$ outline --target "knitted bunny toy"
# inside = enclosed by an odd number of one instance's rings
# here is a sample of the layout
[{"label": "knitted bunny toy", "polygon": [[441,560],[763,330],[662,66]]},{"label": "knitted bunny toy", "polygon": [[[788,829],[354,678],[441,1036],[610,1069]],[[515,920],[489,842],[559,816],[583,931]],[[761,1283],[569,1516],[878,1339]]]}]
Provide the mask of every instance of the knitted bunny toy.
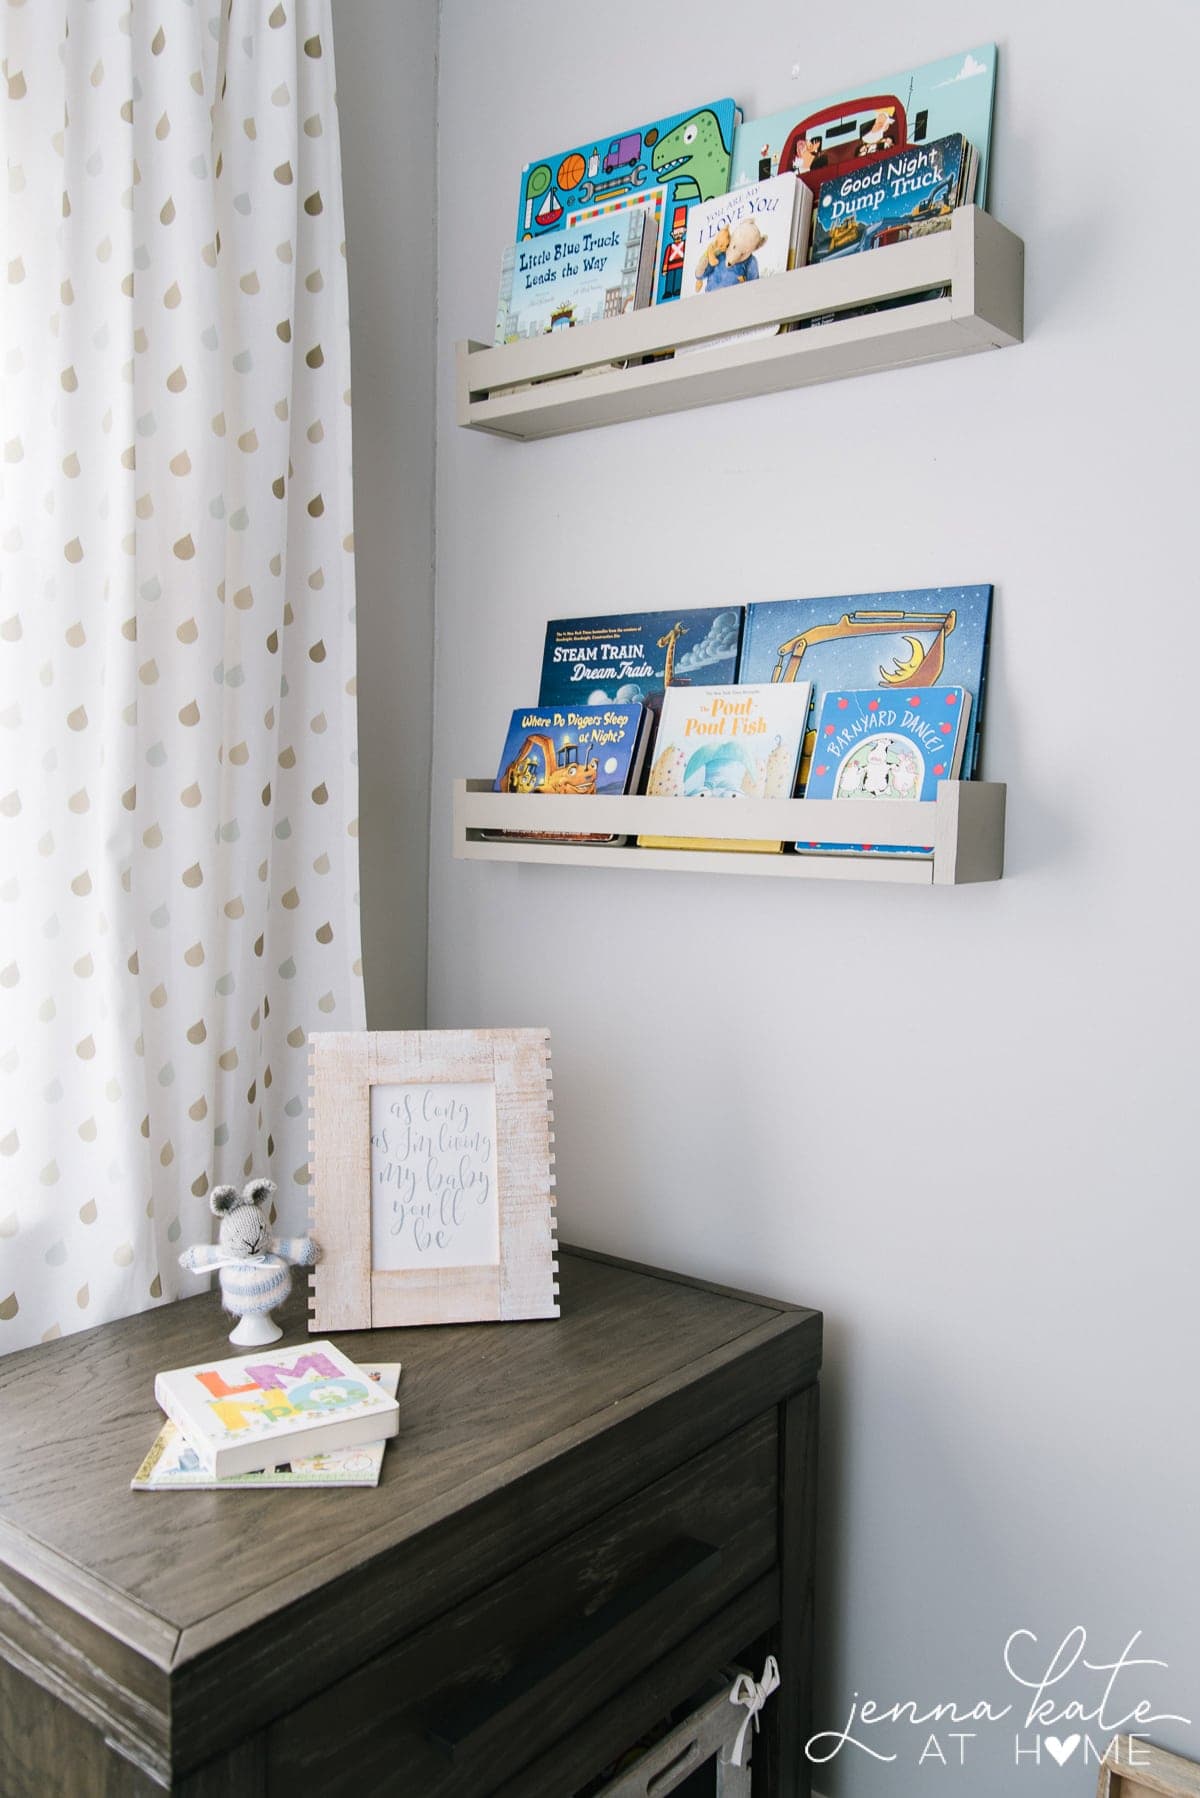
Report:
[{"label": "knitted bunny toy", "polygon": [[240,1320],[229,1339],[238,1345],[261,1346],[279,1339],[283,1332],[268,1315],[287,1298],[291,1285],[290,1265],[311,1266],[319,1259],[320,1249],[311,1237],[281,1238],[272,1234],[262,1206],[277,1187],[269,1179],[252,1179],[240,1192],[231,1184],[213,1188],[209,1208],[221,1219],[218,1245],[192,1245],[179,1256],[180,1266],[192,1272],[218,1270],[224,1309]]}]

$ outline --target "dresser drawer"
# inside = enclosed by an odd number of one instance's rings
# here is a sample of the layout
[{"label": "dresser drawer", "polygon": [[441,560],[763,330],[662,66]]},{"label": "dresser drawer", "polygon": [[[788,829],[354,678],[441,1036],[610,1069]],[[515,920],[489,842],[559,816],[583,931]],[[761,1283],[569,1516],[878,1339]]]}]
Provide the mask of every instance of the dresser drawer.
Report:
[{"label": "dresser drawer", "polygon": [[269,1792],[363,1795],[376,1792],[424,1798],[485,1798],[775,1565],[777,1550],[777,1413],[772,1409],[349,1676],[270,1727],[267,1752]]}]

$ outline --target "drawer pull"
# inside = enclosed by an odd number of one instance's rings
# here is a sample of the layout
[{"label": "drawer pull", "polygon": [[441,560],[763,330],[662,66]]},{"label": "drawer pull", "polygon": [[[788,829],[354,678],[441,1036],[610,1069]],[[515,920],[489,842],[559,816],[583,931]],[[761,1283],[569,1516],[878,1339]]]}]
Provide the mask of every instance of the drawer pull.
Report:
[{"label": "drawer pull", "polygon": [[426,1716],[426,1737],[451,1757],[471,1747],[473,1738],[534,1690],[543,1679],[593,1650],[607,1635],[642,1608],[687,1585],[701,1584],[716,1572],[721,1560],[720,1548],[689,1536],[675,1540],[659,1557],[652,1570],[619,1589],[592,1614],[571,1620],[497,1681],[469,1688],[435,1703]]}]

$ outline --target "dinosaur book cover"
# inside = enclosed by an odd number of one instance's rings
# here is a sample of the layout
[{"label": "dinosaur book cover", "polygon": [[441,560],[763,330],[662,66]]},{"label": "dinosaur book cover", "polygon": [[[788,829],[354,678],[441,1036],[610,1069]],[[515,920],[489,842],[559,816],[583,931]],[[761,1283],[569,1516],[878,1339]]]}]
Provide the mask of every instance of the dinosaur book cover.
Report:
[{"label": "dinosaur book cover", "polygon": [[[962,762],[963,778],[973,778],[978,768],[992,601],[991,585],[892,591],[755,603],[747,607],[738,681],[787,684],[798,679],[812,681],[817,711],[827,691],[872,687],[895,691],[954,684],[964,687],[973,697]],[[808,780],[815,733],[809,732],[801,765],[801,779]]]},{"label": "dinosaur book cover", "polygon": [[566,150],[530,161],[522,172],[516,227],[517,245],[533,242],[562,229],[585,209],[605,206],[657,187],[663,194],[663,242],[658,246],[655,291],[656,304],[679,298],[682,284],[687,213],[693,203],[720,195],[729,188],[734,133],[741,114],[731,99],[722,99],[615,133],[601,133]]},{"label": "dinosaur book cover", "polygon": [[822,181],[897,152],[960,132],[978,153],[977,203],[986,204],[997,51],[994,43],[985,45],[884,78],[843,86],[839,91],[739,125],[735,138],[731,186],[737,186],[792,171],[816,191]]},{"label": "dinosaur book cover", "polygon": [[821,183],[815,211],[811,257],[813,263],[836,259],[949,227],[953,209],[971,199],[977,168],[974,151],[960,133],[874,161],[864,168],[835,176]]},{"label": "dinosaur book cover", "polygon": [[[789,799],[793,795],[811,699],[810,683],[802,681],[787,685],[732,685],[694,691],[671,687],[664,695],[647,790],[654,797],[736,800],[740,798]],[[688,838],[638,835],[639,846],[776,853],[782,849],[782,841]]]},{"label": "dinosaur book cover", "polygon": [[651,300],[655,273],[656,235],[651,208],[632,207],[592,220],[544,239],[508,246],[504,254],[497,308],[495,343],[514,342],[616,316],[647,305]]},{"label": "dinosaur book cover", "polygon": [[[495,792],[573,796],[602,794],[620,796],[636,787],[645,747],[644,708],[638,703],[623,706],[580,703],[574,706],[525,708],[513,712],[494,786]],[[603,833],[567,834],[560,832],[484,832],[485,837],[619,844],[626,839]]]},{"label": "dinosaur book cover", "polygon": [[194,1450],[206,1472],[218,1478],[262,1469],[300,1457],[377,1442],[398,1433],[398,1402],[327,1340],[294,1348],[275,1345],[238,1357],[157,1374],[155,1400]]},{"label": "dinosaur book cover", "polygon": [[[821,705],[811,769],[805,789],[805,799],[872,800],[886,802],[935,800],[939,786],[960,773],[972,695],[960,685],[881,691],[877,688],[827,692]],[[797,841],[796,849],[804,853],[922,855],[932,854],[933,841],[914,844]]]}]

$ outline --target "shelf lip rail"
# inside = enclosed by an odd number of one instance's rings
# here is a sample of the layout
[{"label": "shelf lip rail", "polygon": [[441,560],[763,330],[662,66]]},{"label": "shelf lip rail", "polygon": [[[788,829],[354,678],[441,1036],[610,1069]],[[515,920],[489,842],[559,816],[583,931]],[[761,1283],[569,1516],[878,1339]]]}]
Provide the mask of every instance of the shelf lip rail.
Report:
[{"label": "shelf lip rail", "polygon": [[[698,851],[488,839],[483,831],[519,831],[668,836],[734,841],[893,843],[933,844],[933,856],[910,860],[872,856],[786,856],[787,863],[803,865],[811,878],[835,864],[861,870],[856,877],[840,871],[829,878],[892,878],[939,885],[999,879],[1002,872],[1006,788],[998,783],[945,781],[933,801],[739,799],[722,803],[652,796],[497,794],[489,780],[459,780],[454,783],[454,854],[458,858],[575,863],[648,866],[683,865],[699,853],[706,862],[745,864],[779,859],[734,851]],[[884,866],[913,872],[876,875],[868,871]]]},{"label": "shelf lip rail", "polygon": [[[756,283],[498,347],[465,341],[458,344],[458,423],[516,437],[538,436],[780,388],[1014,344],[1023,337],[1023,244],[988,214],[973,206],[956,209],[948,230],[862,254],[806,267]],[[668,356],[664,353],[741,331],[789,324],[932,291],[939,296],[793,331],[713,345],[699,355]]]}]

